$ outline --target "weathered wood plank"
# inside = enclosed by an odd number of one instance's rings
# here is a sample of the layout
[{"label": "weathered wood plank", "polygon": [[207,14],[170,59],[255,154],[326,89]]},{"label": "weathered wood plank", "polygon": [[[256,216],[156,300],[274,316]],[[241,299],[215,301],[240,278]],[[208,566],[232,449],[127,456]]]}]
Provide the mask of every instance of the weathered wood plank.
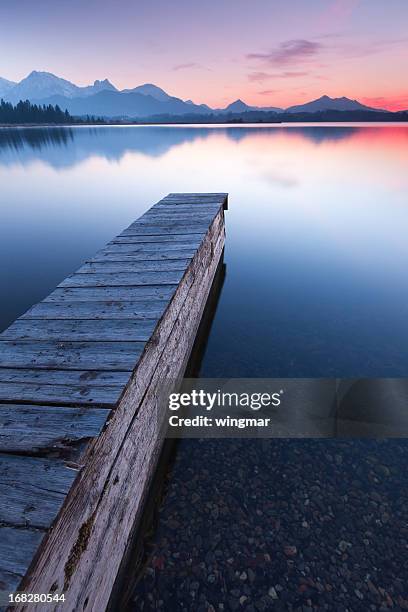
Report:
[{"label": "weathered wood plank", "polygon": [[130,261],[111,262],[107,261],[92,262],[85,264],[77,270],[76,274],[123,273],[145,272],[152,271],[163,271],[167,270],[174,271],[185,271],[190,263],[191,259],[173,259],[175,260],[147,261],[142,261],[138,260]]},{"label": "weathered wood plank", "polygon": [[123,287],[60,288],[56,289],[48,297],[44,299],[44,302],[60,302],[89,301],[94,302],[111,300],[118,301],[127,301],[146,300],[146,298],[151,298],[157,300],[170,300],[178,285],[149,285],[147,286]]},{"label": "weathered wood plank", "polygon": [[56,385],[36,384],[12,382],[0,382],[0,402],[13,402],[17,403],[24,402],[43,404],[42,403],[60,404],[72,406],[80,406],[97,405],[100,407],[114,408],[121,396],[123,391],[123,386],[107,386],[101,387],[89,386],[85,384],[81,386],[67,385]]},{"label": "weathered wood plank", "polygon": [[143,216],[159,216],[162,214],[170,215],[174,214],[179,215],[184,212],[186,213],[186,218],[190,218],[196,215],[207,215],[212,214],[214,217],[218,212],[218,210],[223,206],[219,203],[200,204],[197,208],[190,204],[192,203],[174,204],[167,202],[157,204],[146,212]]},{"label": "weathered wood plank", "polygon": [[98,371],[107,370],[132,371],[139,360],[146,342],[95,342],[23,341],[4,341],[0,342],[1,360],[1,366],[9,368],[38,368],[57,369],[94,370]]},{"label": "weathered wood plank", "polygon": [[[73,301],[74,302],[65,301],[61,303],[53,302],[42,302],[32,307],[20,318],[23,319],[42,319],[46,318],[55,319],[96,320],[132,319],[133,320],[154,319],[159,318],[165,310],[169,303],[167,299],[163,300],[151,299],[152,300],[124,301],[118,301],[114,300],[104,301],[89,301],[85,302]],[[107,262],[100,265],[114,266],[121,262]]]},{"label": "weathered wood plank", "polygon": [[[142,236],[135,230],[130,229],[117,237],[110,242],[109,245],[116,244],[130,244],[139,245],[145,247],[147,252],[158,251],[163,251],[164,248],[171,249],[177,249],[193,248],[197,249],[201,242],[201,238],[200,236],[195,240],[191,238],[192,235],[179,241],[151,240],[148,243],[143,241],[144,238],[157,239],[166,238],[166,236]],[[179,235],[174,236],[179,238]]]},{"label": "weathered wood plank", "polygon": [[62,461],[31,457],[0,454],[0,524],[21,527],[48,528],[60,509],[77,475],[77,470],[67,467]]},{"label": "weathered wood plank", "polygon": [[49,371],[26,369],[11,369],[0,367],[0,382],[15,382],[42,385],[49,385],[82,386],[84,385],[101,387],[120,386],[124,387],[128,383],[129,377],[129,372],[94,371],[48,370]]},{"label": "weathered wood plank", "polygon": [[185,270],[174,270],[172,271],[126,272],[90,274],[74,274],[66,278],[58,287],[118,287],[154,285],[161,285],[178,284]]},{"label": "weathered wood plank", "polygon": [[191,221],[184,223],[180,221],[179,222],[157,223],[152,222],[149,224],[142,223],[137,225],[135,224],[128,227],[137,227],[139,235],[146,234],[144,235],[177,234],[198,234],[204,237],[204,236],[209,225],[202,222],[195,223]]},{"label": "weathered wood plank", "polygon": [[44,532],[38,530],[26,528],[15,528],[7,526],[0,526],[0,589],[9,592],[14,592],[27,569],[35,552],[38,548],[44,536]]},{"label": "weathered wood plank", "polygon": [[70,341],[103,341],[107,342],[126,341],[148,341],[157,323],[157,319],[123,320],[74,320],[70,321],[54,320],[42,321],[40,325],[37,320],[19,319],[3,332],[0,338],[0,342],[4,340],[36,340],[45,341],[49,340]]},{"label": "weathered wood plank", "polygon": [[127,228],[111,241],[112,242],[118,240],[122,237],[130,236],[134,242],[139,242],[144,244],[155,243],[173,243],[186,242],[190,244],[200,244],[200,237],[195,234],[173,234],[151,235],[141,235],[132,230]]},{"label": "weathered wood plank", "polygon": [[226,201],[228,197],[228,193],[218,192],[210,193],[206,193],[193,192],[189,193],[171,193],[164,197],[160,202],[173,201],[179,201],[183,203],[189,201],[205,202],[210,201],[218,202],[222,204]]},{"label": "weathered wood plank", "polygon": [[84,409],[60,406],[55,407],[49,406],[32,405],[0,404],[0,452],[14,452],[35,453],[39,451],[60,449],[64,450],[69,449],[72,444],[76,445],[80,442],[97,436],[101,431],[111,410],[99,408],[90,408]]},{"label": "weathered wood plank", "polygon": [[[127,235],[126,240],[114,241],[107,244],[103,251],[104,252],[135,253],[156,253],[160,255],[164,253],[168,253],[172,251],[179,251],[188,250],[188,252],[194,254],[202,240],[198,240],[194,242],[172,242],[168,243],[164,242],[150,243],[142,243],[138,240],[134,241],[132,239],[132,235]],[[192,259],[187,257],[183,259]]]},{"label": "weathered wood plank", "polygon": [[195,252],[195,248],[185,248],[171,249],[160,251],[159,250],[136,252],[131,250],[127,253],[121,249],[119,250],[110,248],[101,251],[91,259],[88,260],[89,263],[108,261],[117,261],[128,262],[128,263],[136,261],[151,261],[158,262],[172,260],[188,259],[191,260]]},{"label": "weathered wood plank", "polygon": [[203,212],[200,207],[196,212],[193,211],[189,213],[187,211],[175,212],[171,210],[167,210],[164,206],[156,209],[152,209],[139,218],[138,220],[132,223],[130,227],[136,228],[142,225],[158,224],[169,223],[173,224],[177,223],[186,224],[204,224],[209,225],[216,214],[216,211],[208,212]]}]

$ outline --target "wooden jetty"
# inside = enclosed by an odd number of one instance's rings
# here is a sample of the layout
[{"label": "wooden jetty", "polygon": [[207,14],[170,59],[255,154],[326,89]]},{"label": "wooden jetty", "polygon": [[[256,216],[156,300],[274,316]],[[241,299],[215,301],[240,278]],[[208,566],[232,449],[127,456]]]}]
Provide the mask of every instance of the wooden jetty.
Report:
[{"label": "wooden jetty", "polygon": [[[158,402],[162,381],[182,378],[223,249],[225,238],[224,210],[227,206],[227,194],[214,193],[170,194],[160,201],[63,282],[49,296],[29,310],[0,335],[0,590],[3,594],[15,592],[65,594],[65,603],[46,604],[49,610],[105,610],[132,529],[137,524],[161,448],[158,417],[166,408]],[[30,604],[28,610],[44,610],[44,603]],[[22,602],[12,609],[26,609]]]}]

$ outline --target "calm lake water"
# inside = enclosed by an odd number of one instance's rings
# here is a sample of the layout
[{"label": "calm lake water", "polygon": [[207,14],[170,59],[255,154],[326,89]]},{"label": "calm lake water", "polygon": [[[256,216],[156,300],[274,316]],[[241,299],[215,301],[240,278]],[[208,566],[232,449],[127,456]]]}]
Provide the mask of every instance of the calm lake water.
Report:
[{"label": "calm lake water", "polygon": [[0,129],[0,326],[2,330],[31,305],[46,296],[54,286],[161,197],[172,191],[229,191],[231,201],[227,215],[226,277],[203,362],[201,375],[214,377],[301,376],[406,376],[408,371],[408,127],[403,125],[321,125],[225,127],[187,126]]}]

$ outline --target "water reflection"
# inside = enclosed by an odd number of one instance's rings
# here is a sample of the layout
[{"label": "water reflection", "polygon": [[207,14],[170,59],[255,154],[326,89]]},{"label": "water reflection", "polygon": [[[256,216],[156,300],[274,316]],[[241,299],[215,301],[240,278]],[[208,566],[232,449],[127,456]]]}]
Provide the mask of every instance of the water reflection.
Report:
[{"label": "water reflection", "polygon": [[[128,152],[137,152],[153,157],[163,156],[174,147],[187,143],[222,135],[232,141],[237,143],[259,136],[263,138],[267,134],[269,139],[278,138],[284,129],[286,139],[301,137],[315,143],[337,141],[352,138],[363,128],[353,127],[331,127],[319,126],[296,128],[260,127],[202,127],[164,126],[112,127],[102,126],[88,127],[72,127],[21,128],[0,128],[0,164],[17,163],[26,164],[38,159],[42,160],[55,168],[66,167],[79,163],[95,155],[101,156],[106,159],[120,161]],[[63,156],[55,154],[61,147],[65,148]]]},{"label": "water reflection", "polygon": [[0,129],[0,327],[4,327],[48,292],[83,261],[165,194],[172,191],[226,191],[230,192],[225,260],[229,269],[201,368],[204,376],[314,377],[405,376],[408,368],[408,282],[406,278],[408,215],[406,206],[408,147],[407,126],[274,126],[167,126]]}]

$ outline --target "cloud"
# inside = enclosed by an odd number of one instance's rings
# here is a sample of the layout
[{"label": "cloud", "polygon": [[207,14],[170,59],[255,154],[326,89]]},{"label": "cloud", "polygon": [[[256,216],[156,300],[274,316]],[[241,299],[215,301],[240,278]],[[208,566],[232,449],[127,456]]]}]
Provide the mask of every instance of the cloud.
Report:
[{"label": "cloud", "polygon": [[275,90],[269,89],[267,90],[259,91],[258,94],[262,96],[267,96],[275,94],[279,92],[279,90]]},{"label": "cloud", "polygon": [[[408,42],[408,37],[404,37],[391,39],[379,39],[363,42],[350,42],[345,38],[340,36],[336,37],[328,34],[325,39],[331,39],[331,41],[325,44],[325,52],[335,54],[338,58],[348,59],[363,58],[374,54],[383,53],[394,50],[399,47],[405,49]],[[323,65],[320,67],[328,67]]]},{"label": "cloud", "polygon": [[365,97],[359,98],[363,104],[377,108],[381,108],[393,111],[408,110],[408,91],[407,93],[394,96],[384,97],[386,96],[370,97]]},{"label": "cloud", "polygon": [[254,82],[260,82],[273,78],[273,75],[268,73],[262,72],[252,72],[248,74],[248,77],[249,81]]},{"label": "cloud", "polygon": [[334,0],[328,9],[328,13],[329,17],[337,23],[340,21],[348,21],[351,17],[354,11],[361,2],[358,0]]},{"label": "cloud", "polygon": [[277,74],[277,78],[296,78],[308,75],[308,72],[304,71],[286,71],[282,73],[278,75]]},{"label": "cloud", "polygon": [[195,68],[195,69],[210,70],[210,69],[200,64],[193,62],[189,62],[191,63],[186,63],[180,64],[173,66],[172,70],[175,71],[192,69]]},{"label": "cloud", "polygon": [[322,44],[318,42],[302,39],[283,41],[277,48],[265,53],[251,53],[247,55],[247,59],[254,60],[259,60],[273,66],[290,65],[301,63],[315,56],[322,49]]},{"label": "cloud", "polygon": [[286,71],[279,73],[269,73],[258,71],[260,72],[252,72],[248,74],[248,79],[252,82],[262,82],[266,80],[275,79],[287,79],[296,78],[308,75],[308,72],[304,71]]}]

